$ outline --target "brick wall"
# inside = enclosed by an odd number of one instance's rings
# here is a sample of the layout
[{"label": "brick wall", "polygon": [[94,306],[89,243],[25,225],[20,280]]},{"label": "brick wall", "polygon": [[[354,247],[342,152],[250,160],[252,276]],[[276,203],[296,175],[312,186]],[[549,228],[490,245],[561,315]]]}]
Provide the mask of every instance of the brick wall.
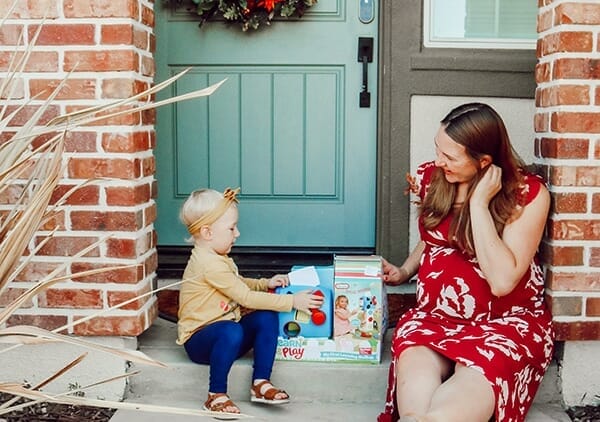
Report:
[{"label": "brick wall", "polygon": [[539,0],[538,28],[539,38],[537,51],[538,55],[535,128],[538,135],[536,142],[536,155],[545,167],[553,198],[553,202],[543,254],[547,265],[547,286],[559,340],[600,340],[600,101],[600,4],[596,2]]},{"label": "brick wall", "polygon": [[[33,324],[53,329],[151,290],[157,264],[153,226],[156,210],[153,198],[155,189],[154,113],[136,113],[79,128],[68,134],[64,176],[55,198],[77,183],[89,178],[104,178],[78,190],[68,201],[54,221],[49,222],[31,243],[31,249],[54,227],[59,228],[56,236],[40,250],[33,265],[27,267],[0,301],[1,305],[63,262],[65,257],[106,236],[111,236],[84,257],[74,262],[67,271],[73,272],[107,266],[140,264],[133,267],[61,283],[40,295],[11,318],[9,324]],[[153,2],[145,0],[40,0],[24,2],[20,0],[0,30],[0,72],[5,72],[12,52],[27,44],[46,15],[46,20],[23,77],[19,82],[16,103],[28,101],[35,95],[42,94],[12,120],[11,125],[22,125],[51,88],[72,71],[69,81],[45,116],[46,120],[59,114],[128,97],[152,85],[154,71]],[[70,332],[81,335],[139,335],[156,317],[156,299],[147,297],[124,307],[75,326]],[[0,4],[0,16],[5,16],[13,1],[3,0]],[[3,196],[0,207],[10,207],[10,199]],[[25,39],[18,41],[22,31]]]}]

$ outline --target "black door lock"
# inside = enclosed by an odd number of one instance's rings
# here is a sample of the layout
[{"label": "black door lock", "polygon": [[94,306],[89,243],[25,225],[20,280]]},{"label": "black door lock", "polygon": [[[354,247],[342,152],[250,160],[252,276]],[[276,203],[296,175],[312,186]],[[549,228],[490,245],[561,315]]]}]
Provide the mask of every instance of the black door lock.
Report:
[{"label": "black door lock", "polygon": [[373,38],[369,37],[359,37],[358,42],[358,56],[357,54],[358,62],[362,62],[362,84],[361,91],[359,95],[359,107],[364,108],[370,108],[370,93],[368,89],[368,63],[373,62]]}]

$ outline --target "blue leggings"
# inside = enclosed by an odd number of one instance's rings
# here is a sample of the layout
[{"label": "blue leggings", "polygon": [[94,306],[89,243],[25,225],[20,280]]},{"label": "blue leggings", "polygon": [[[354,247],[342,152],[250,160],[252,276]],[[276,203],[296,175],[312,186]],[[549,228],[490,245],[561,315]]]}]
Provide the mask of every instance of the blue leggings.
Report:
[{"label": "blue leggings", "polygon": [[239,322],[229,321],[219,321],[211,324],[194,333],[183,345],[192,362],[210,365],[209,392],[214,393],[226,393],[228,374],[235,360],[247,353],[250,349],[254,349],[254,362],[252,379],[270,379],[277,345],[278,327],[278,313],[273,311],[258,310],[245,315]]}]

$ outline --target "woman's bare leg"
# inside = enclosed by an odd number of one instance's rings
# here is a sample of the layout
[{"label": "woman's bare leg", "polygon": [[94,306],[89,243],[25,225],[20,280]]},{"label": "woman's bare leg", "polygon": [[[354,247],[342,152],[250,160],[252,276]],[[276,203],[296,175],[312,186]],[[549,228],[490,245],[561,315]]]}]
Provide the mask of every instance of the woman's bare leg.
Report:
[{"label": "woman's bare leg", "polygon": [[415,346],[407,349],[401,353],[396,364],[397,404],[400,416],[413,415],[423,415],[429,410],[434,392],[450,374],[454,363],[436,352],[424,346]]},{"label": "woman's bare leg", "polygon": [[429,411],[425,413],[423,421],[432,422],[450,422],[459,421],[488,422],[494,412],[495,404],[495,397],[489,381],[478,371],[456,363],[454,374],[437,388],[432,396]]}]

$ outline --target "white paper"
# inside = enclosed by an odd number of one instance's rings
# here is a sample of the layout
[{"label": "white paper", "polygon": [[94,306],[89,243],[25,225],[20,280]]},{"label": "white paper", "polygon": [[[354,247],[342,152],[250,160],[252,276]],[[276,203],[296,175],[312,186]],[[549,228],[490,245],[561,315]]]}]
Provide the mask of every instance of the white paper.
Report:
[{"label": "white paper", "polygon": [[305,286],[319,286],[320,282],[315,266],[309,266],[296,270],[292,271],[288,274],[290,283],[290,285]]}]

